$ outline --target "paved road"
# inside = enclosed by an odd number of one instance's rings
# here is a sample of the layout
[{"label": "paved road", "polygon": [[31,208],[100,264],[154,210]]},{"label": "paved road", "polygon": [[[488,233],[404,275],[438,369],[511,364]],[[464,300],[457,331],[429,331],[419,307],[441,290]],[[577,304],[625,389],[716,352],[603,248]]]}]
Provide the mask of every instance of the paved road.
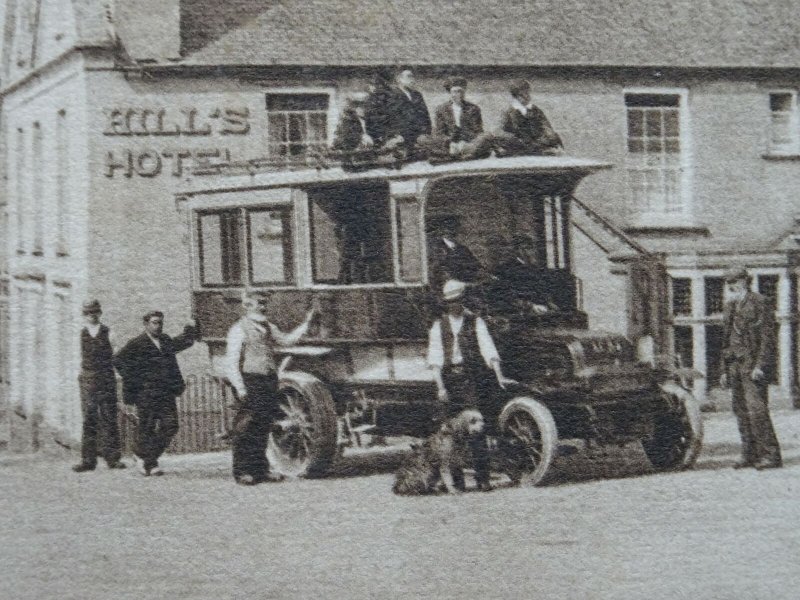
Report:
[{"label": "paved road", "polygon": [[99,471],[79,476],[68,471],[69,464],[0,455],[0,593],[3,600],[188,599],[378,598],[665,599],[796,599],[800,591],[800,413],[780,413],[775,418],[788,466],[777,471],[730,470],[737,453],[735,427],[730,415],[713,415],[707,420],[705,448],[695,471],[669,474],[651,474],[637,449],[613,452],[602,460],[581,453],[560,460],[560,481],[544,488],[500,488],[491,493],[468,493],[459,497],[399,498],[390,494],[391,469],[398,459],[397,452],[347,457],[335,478],[242,488],[231,483],[226,454],[166,458],[162,463],[169,471],[165,477],[145,479],[131,471]]}]

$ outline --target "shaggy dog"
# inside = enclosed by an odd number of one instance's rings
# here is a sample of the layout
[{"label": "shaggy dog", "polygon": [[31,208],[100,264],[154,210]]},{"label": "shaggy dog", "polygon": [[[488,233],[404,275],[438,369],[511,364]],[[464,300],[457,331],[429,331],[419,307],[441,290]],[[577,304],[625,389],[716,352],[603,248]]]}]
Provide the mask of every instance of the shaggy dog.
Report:
[{"label": "shaggy dog", "polygon": [[393,492],[400,495],[411,495],[434,494],[444,490],[449,494],[464,490],[464,481],[463,468],[471,464],[471,455],[468,443],[470,437],[482,432],[484,428],[484,419],[479,411],[469,409],[461,412],[444,423],[439,430],[419,445],[412,446],[412,452],[401,465],[396,475]]}]

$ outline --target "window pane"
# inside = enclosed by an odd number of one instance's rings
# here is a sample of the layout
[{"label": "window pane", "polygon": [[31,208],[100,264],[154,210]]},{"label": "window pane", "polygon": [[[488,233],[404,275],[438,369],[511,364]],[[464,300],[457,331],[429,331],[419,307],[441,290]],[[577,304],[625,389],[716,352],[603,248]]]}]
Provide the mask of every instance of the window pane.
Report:
[{"label": "window pane", "polygon": [[625,100],[626,106],[641,107],[678,107],[680,104],[680,96],[677,94],[625,94]]},{"label": "window pane", "polygon": [[400,277],[402,281],[415,282],[422,280],[422,258],[421,254],[422,242],[420,231],[420,209],[419,204],[415,199],[409,200],[400,199],[397,203],[397,220],[399,244]]},{"label": "window pane", "polygon": [[628,109],[628,137],[642,137],[644,129],[643,128],[643,111],[636,109]]},{"label": "window pane", "polygon": [[664,141],[665,146],[664,148],[667,153],[676,154],[680,153],[680,144],[679,139],[675,138],[675,139],[671,138]]},{"label": "window pane", "polygon": [[237,285],[241,283],[241,259],[238,211],[227,211],[217,213],[201,215],[199,227],[200,240],[199,247],[201,262],[202,283],[206,285]]},{"label": "window pane", "polygon": [[677,109],[666,109],[663,111],[664,119],[664,136],[675,138],[679,136],[679,115]]},{"label": "window pane", "polygon": [[691,280],[688,278],[672,278],[673,307],[673,315],[688,316],[692,314],[692,299]]},{"label": "window pane", "polygon": [[722,313],[724,308],[724,280],[720,277],[705,277],[705,311],[708,316]]},{"label": "window pane", "polygon": [[770,110],[773,112],[788,112],[792,110],[793,104],[792,100],[793,96],[791,93],[772,93],[769,95],[770,105]]},{"label": "window pane", "polygon": [[679,357],[683,366],[689,367],[693,366],[693,357],[692,328],[689,326],[674,326],[674,345],[675,355]]},{"label": "window pane", "polygon": [[656,154],[661,153],[662,149],[662,139],[651,139],[653,138],[647,140],[646,148],[648,153]]},{"label": "window pane", "polygon": [[642,139],[629,139],[628,144],[628,151],[632,153],[642,153],[644,150],[644,143]]},{"label": "window pane", "polygon": [[657,110],[647,110],[645,113],[646,132],[649,137],[660,137],[662,134],[661,113]]},{"label": "window pane", "polygon": [[293,114],[289,113],[289,128],[288,137],[291,142],[301,142],[309,139],[306,125],[306,118],[304,114]]},{"label": "window pane", "polygon": [[313,141],[324,142],[327,138],[327,117],[325,113],[321,112],[322,113],[308,113],[308,139]]},{"label": "window pane", "polygon": [[276,111],[327,111],[329,98],[327,94],[307,94],[286,93],[282,94],[267,94],[266,99],[267,110],[271,112]]},{"label": "window pane", "polygon": [[261,210],[248,212],[251,279],[253,283],[290,283],[292,277],[290,213],[287,209],[280,210]]}]

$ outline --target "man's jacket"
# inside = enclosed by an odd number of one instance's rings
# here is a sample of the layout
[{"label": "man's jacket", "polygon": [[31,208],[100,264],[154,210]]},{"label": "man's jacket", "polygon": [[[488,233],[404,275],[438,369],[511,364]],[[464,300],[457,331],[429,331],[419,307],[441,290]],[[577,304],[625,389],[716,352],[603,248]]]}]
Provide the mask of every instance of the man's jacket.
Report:
[{"label": "man's jacket", "polygon": [[[765,373],[766,379],[770,379],[775,367],[775,320],[767,299],[757,293],[747,292],[737,310],[734,302],[730,302],[725,306],[722,350],[724,363],[739,360],[743,361],[746,369],[751,370],[758,367]],[[731,346],[733,332],[738,333],[741,343]]]}]

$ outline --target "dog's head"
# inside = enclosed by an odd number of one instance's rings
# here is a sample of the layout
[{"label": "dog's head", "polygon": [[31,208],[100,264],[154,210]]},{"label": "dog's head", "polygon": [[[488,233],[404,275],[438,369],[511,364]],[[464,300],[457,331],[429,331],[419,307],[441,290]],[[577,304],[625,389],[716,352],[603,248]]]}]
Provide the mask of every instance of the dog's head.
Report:
[{"label": "dog's head", "polygon": [[478,410],[468,409],[461,412],[450,420],[449,425],[451,430],[454,434],[470,436],[483,432],[485,424],[482,414]]}]

